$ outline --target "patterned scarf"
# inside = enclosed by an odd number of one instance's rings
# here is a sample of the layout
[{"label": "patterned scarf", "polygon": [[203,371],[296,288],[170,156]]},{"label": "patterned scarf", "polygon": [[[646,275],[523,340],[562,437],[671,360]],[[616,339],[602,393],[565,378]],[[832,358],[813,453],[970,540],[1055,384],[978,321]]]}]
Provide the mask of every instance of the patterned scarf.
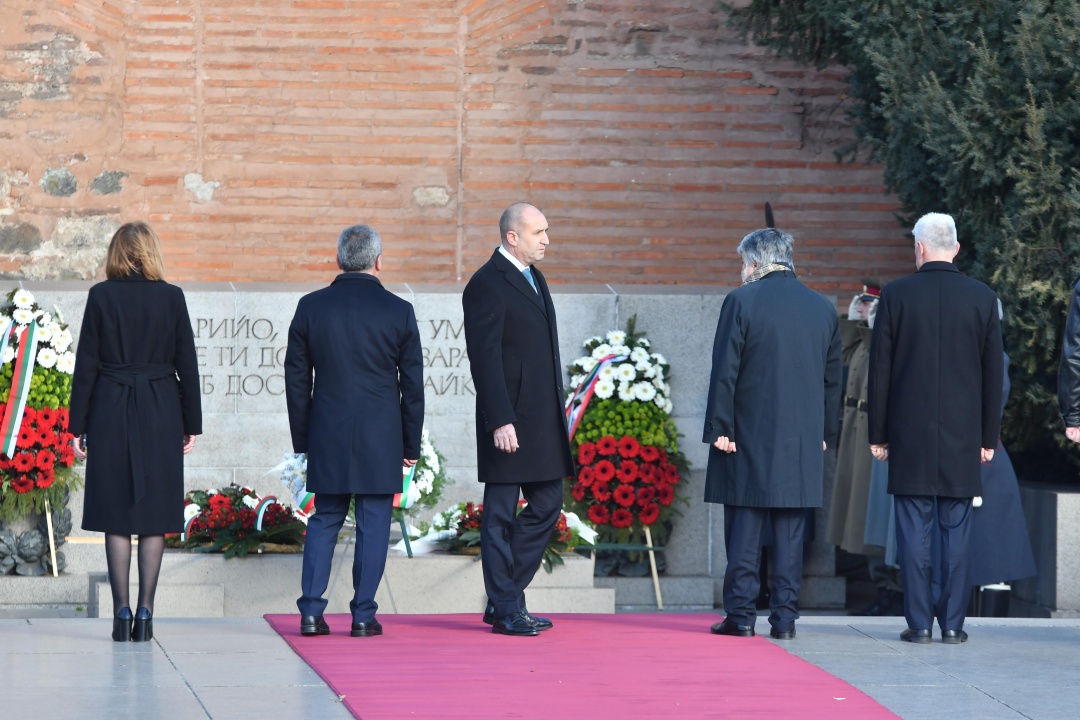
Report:
[{"label": "patterned scarf", "polygon": [[749,284],[762,278],[773,272],[780,271],[793,271],[793,267],[786,263],[770,263],[759,267],[755,270],[743,281],[743,285]]}]

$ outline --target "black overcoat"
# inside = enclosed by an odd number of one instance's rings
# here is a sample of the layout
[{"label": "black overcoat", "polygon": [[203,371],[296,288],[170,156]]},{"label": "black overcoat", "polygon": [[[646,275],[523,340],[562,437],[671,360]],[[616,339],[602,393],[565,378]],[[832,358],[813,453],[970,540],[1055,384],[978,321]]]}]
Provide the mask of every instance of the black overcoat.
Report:
[{"label": "black overcoat", "polygon": [[1003,365],[1002,339],[995,292],[982,283],[960,273],[952,262],[926,262],[916,273],[889,283],[882,292],[872,338],[868,393],[869,442],[889,445],[889,493],[897,495],[936,496],[970,498],[981,494],[980,448],[997,447],[1001,412]]},{"label": "black overcoat", "polygon": [[[791,271],[777,271],[729,293],[724,300],[715,336],[712,371],[702,440],[710,445],[704,501],[739,506],[778,508],[821,507],[823,492],[823,440],[835,448],[839,427],[840,386],[842,371],[837,309],[823,296],[802,284]],[[722,435],[736,442],[737,452],[728,454],[710,446]]]},{"label": "black overcoat", "polygon": [[318,494],[394,494],[402,491],[402,459],[419,459],[424,409],[422,348],[412,304],[388,291],[371,273],[356,272],[339,274],[330,286],[301,297],[290,327],[284,367],[287,405],[294,452],[307,454],[307,490]]},{"label": "black overcoat", "polygon": [[[476,395],[476,424],[478,477],[481,482],[518,484],[559,479],[572,474],[573,469],[563,405],[563,384],[555,312],[545,278],[534,265],[532,271],[539,295],[512,262],[496,250],[491,259],[472,276],[463,293],[464,324],[467,348]],[[494,448],[493,430],[511,423],[515,426],[519,447],[515,453],[505,453]]]},{"label": "black overcoat", "polygon": [[183,530],[183,436],[202,434],[202,422],[199,374],[193,335],[184,295],[180,289],[163,281],[149,281],[139,273],[93,285],[89,292],[77,347],[70,408],[70,431],[77,436],[86,434],[87,460],[82,529],[118,534],[155,535]]}]

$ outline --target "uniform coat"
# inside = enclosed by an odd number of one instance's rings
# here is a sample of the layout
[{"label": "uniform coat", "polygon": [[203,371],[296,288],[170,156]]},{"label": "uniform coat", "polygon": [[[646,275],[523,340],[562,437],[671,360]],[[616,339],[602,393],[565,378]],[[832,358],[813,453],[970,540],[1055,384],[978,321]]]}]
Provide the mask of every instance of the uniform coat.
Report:
[{"label": "uniform coat", "polygon": [[[521,272],[497,250],[490,260],[475,273],[466,286],[463,296],[466,343],[476,395],[476,427],[478,474],[480,482],[518,484],[559,479],[574,474],[563,406],[563,384],[555,312],[545,278],[535,266],[531,269],[539,291],[534,291]],[[504,453],[495,448],[493,440],[494,429],[513,423],[520,447],[515,453]]]},{"label": "uniform coat", "polygon": [[896,495],[938,496],[968,499],[981,494],[980,449],[997,447],[1001,412],[1003,352],[996,296],[989,287],[960,273],[952,262],[925,262],[916,273],[890,283],[882,292],[873,332],[868,392],[869,443],[889,445],[889,493]]},{"label": "uniform coat", "polygon": [[117,534],[157,535],[183,530],[183,435],[201,435],[202,425],[199,372],[192,330],[183,291],[163,281],[149,281],[139,273],[98,283],[90,289],[77,346],[70,410],[70,432],[77,436],[86,434],[87,462],[82,529]]},{"label": "uniform coat", "polygon": [[[802,285],[790,271],[777,271],[729,293],[722,307],[714,341],[712,373],[706,411],[703,441],[710,444],[705,493],[705,502],[754,507],[781,508],[809,508],[822,506],[823,455],[822,440],[835,447],[839,428],[841,350],[836,309],[826,298]],[[722,435],[736,441],[737,451],[728,455],[711,445]]]},{"label": "uniform coat", "polygon": [[361,272],[340,274],[330,286],[307,295],[300,299],[290,329],[284,367],[287,405],[294,452],[308,454],[307,490],[319,494],[394,494],[402,491],[402,459],[419,459],[424,407],[421,342],[412,304],[387,291],[375,276]]},{"label": "uniform coat", "polygon": [[848,552],[865,555],[875,554],[877,550],[864,542],[873,458],[868,442],[866,405],[869,356],[872,330],[865,321],[841,319],[840,326],[844,359],[849,368],[843,403],[843,418],[837,454],[835,480],[828,521],[826,540]]}]

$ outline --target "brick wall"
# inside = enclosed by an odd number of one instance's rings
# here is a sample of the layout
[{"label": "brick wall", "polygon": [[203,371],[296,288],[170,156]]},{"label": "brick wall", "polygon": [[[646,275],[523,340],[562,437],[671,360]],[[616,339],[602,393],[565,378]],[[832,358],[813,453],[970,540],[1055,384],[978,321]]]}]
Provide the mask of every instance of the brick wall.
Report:
[{"label": "brick wall", "polygon": [[91,277],[99,270],[109,236],[120,221],[149,218],[165,241],[168,276],[180,280],[324,280],[333,275],[334,238],[342,226],[363,220],[383,234],[389,281],[454,282],[467,278],[497,244],[496,218],[507,203],[526,198],[546,210],[553,243],[544,271],[555,282],[732,284],[738,280],[734,246],[746,232],[763,224],[762,203],[771,201],[779,224],[797,237],[796,261],[805,279],[823,291],[845,295],[868,272],[891,278],[911,270],[910,242],[894,219],[895,199],[885,196],[879,166],[834,163],[832,149],[849,141],[842,68],[818,72],[775,60],[735,39],[713,0],[181,0],[4,0],[5,21],[0,26],[0,274],[30,278]]}]

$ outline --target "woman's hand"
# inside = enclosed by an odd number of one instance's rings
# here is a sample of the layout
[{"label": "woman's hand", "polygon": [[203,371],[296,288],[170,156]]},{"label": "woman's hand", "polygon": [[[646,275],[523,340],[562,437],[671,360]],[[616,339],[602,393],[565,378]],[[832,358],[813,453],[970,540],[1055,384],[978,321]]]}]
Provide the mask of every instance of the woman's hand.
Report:
[{"label": "woman's hand", "polygon": [[[195,445],[196,439],[196,435],[184,435],[183,454],[187,454],[191,452]],[[75,452],[78,454],[78,451]]]},{"label": "woman's hand", "polygon": [[73,450],[76,457],[81,460],[85,460],[87,456],[86,450],[84,448],[83,437],[75,436],[72,441]]}]

